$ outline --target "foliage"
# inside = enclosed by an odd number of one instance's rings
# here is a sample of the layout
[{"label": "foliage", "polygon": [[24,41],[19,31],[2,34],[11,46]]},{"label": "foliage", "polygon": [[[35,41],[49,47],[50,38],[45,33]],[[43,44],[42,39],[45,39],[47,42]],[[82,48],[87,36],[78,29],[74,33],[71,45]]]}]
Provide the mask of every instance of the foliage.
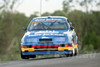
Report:
[{"label": "foliage", "polygon": [[93,46],[95,50],[98,49],[99,49],[99,41],[97,40],[99,40],[95,32],[92,32],[91,34],[84,37],[83,41],[82,45],[83,43],[82,47],[83,49],[85,45],[90,46],[88,45],[93,45]]},{"label": "foliage", "polygon": [[77,6],[76,5],[76,4],[80,6],[81,7],[85,7],[85,10],[87,13],[92,10],[92,8],[96,6],[100,6],[100,0],[64,0],[63,5],[63,10],[66,11],[67,10],[68,12],[69,8]]},{"label": "foliage", "polygon": [[[64,16],[68,18],[70,22],[72,22],[73,25],[77,33],[79,42],[80,49],[81,53],[85,53],[90,52],[90,53],[95,51],[100,52],[100,30],[99,32],[100,28],[100,12],[94,11],[88,12],[88,13],[77,10],[75,10],[71,11],[70,8],[71,8],[69,3],[71,3],[74,1],[72,0],[67,1],[68,3],[66,4],[65,0],[64,0],[63,5],[63,10],[56,10],[55,12],[51,13],[47,12],[42,14],[42,16]],[[23,14],[18,12],[13,12],[9,10],[3,10],[3,11],[1,10],[5,8],[2,6],[0,6],[0,61],[14,60],[19,59],[20,59],[20,42],[23,35],[25,31],[22,30],[23,27],[28,25],[32,18],[34,18],[38,16],[38,12],[36,12],[29,17],[27,17]]]}]

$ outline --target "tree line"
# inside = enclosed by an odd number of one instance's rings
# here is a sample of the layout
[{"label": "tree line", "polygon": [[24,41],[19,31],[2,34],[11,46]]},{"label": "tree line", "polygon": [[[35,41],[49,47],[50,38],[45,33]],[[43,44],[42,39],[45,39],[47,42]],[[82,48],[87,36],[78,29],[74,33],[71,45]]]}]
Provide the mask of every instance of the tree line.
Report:
[{"label": "tree line", "polygon": [[[41,15],[44,16],[63,16],[68,18],[70,22],[72,22],[73,25],[78,36],[78,41],[80,53],[85,53],[89,52],[87,53],[96,52],[100,52],[100,30],[99,32],[100,28],[100,11],[93,11],[92,8],[89,12],[88,8],[91,6],[88,5],[98,6],[96,5],[99,5],[99,1],[98,3],[97,0],[84,0],[81,2],[78,0],[64,0],[62,6],[63,4],[63,10],[57,10],[52,13],[46,12]],[[14,11],[13,12],[14,4],[19,0],[2,0],[3,4],[1,5],[0,6],[0,61],[13,60],[20,59],[20,43],[21,39],[25,32],[24,30],[23,32],[23,27],[27,27],[29,23],[32,19],[33,18],[38,17],[38,12],[36,12],[29,17],[25,16],[25,14]],[[77,10],[76,9],[72,10],[70,9],[74,7],[74,5],[70,5],[74,2],[74,3],[77,2],[82,7],[86,7],[86,10],[87,11]],[[93,2],[95,1],[97,2]],[[95,3],[95,5],[93,4]],[[87,5],[88,7],[87,9]]]}]

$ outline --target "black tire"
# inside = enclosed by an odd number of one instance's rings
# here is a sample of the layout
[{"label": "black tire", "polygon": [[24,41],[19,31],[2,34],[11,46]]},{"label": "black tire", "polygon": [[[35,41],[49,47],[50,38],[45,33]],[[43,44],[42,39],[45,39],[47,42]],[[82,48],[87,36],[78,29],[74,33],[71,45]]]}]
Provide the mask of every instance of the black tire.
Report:
[{"label": "black tire", "polygon": [[75,49],[75,53],[74,56],[76,56],[78,54],[77,49]]},{"label": "black tire", "polygon": [[66,57],[69,57],[69,54],[65,54]]},{"label": "black tire", "polygon": [[29,59],[29,57],[25,55],[22,55],[22,51],[21,53],[21,58],[24,59]]},{"label": "black tire", "polygon": [[73,55],[73,50],[71,54],[69,54],[69,57],[72,57]]},{"label": "black tire", "polygon": [[73,55],[73,53],[69,54],[70,57],[74,56]]},{"label": "black tire", "polygon": [[32,58],[36,58],[36,55],[31,55],[28,57]]},{"label": "black tire", "polygon": [[69,54],[66,54],[66,57],[72,57],[73,55],[73,53]]},{"label": "black tire", "polygon": [[67,58],[68,57],[72,57],[73,55],[73,50],[71,54],[65,54]]}]

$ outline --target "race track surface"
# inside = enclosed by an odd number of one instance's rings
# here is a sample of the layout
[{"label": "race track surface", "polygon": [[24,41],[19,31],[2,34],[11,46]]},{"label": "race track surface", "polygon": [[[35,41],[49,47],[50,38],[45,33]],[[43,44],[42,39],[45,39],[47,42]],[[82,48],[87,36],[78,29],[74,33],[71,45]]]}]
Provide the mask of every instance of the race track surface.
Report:
[{"label": "race track surface", "polygon": [[1,63],[0,62],[0,67],[100,67],[100,53],[96,53],[92,54],[84,54],[76,56],[70,57],[64,57],[58,58],[60,57],[54,58],[49,58],[35,59],[24,60],[10,61],[5,62]]}]

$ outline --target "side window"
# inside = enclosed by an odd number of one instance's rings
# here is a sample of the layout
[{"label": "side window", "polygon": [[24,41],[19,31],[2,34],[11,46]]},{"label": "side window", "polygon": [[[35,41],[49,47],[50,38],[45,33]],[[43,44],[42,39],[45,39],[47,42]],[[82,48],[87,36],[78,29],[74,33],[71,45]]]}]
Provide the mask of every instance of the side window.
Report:
[{"label": "side window", "polygon": [[73,36],[73,43],[76,43],[76,36]]}]

